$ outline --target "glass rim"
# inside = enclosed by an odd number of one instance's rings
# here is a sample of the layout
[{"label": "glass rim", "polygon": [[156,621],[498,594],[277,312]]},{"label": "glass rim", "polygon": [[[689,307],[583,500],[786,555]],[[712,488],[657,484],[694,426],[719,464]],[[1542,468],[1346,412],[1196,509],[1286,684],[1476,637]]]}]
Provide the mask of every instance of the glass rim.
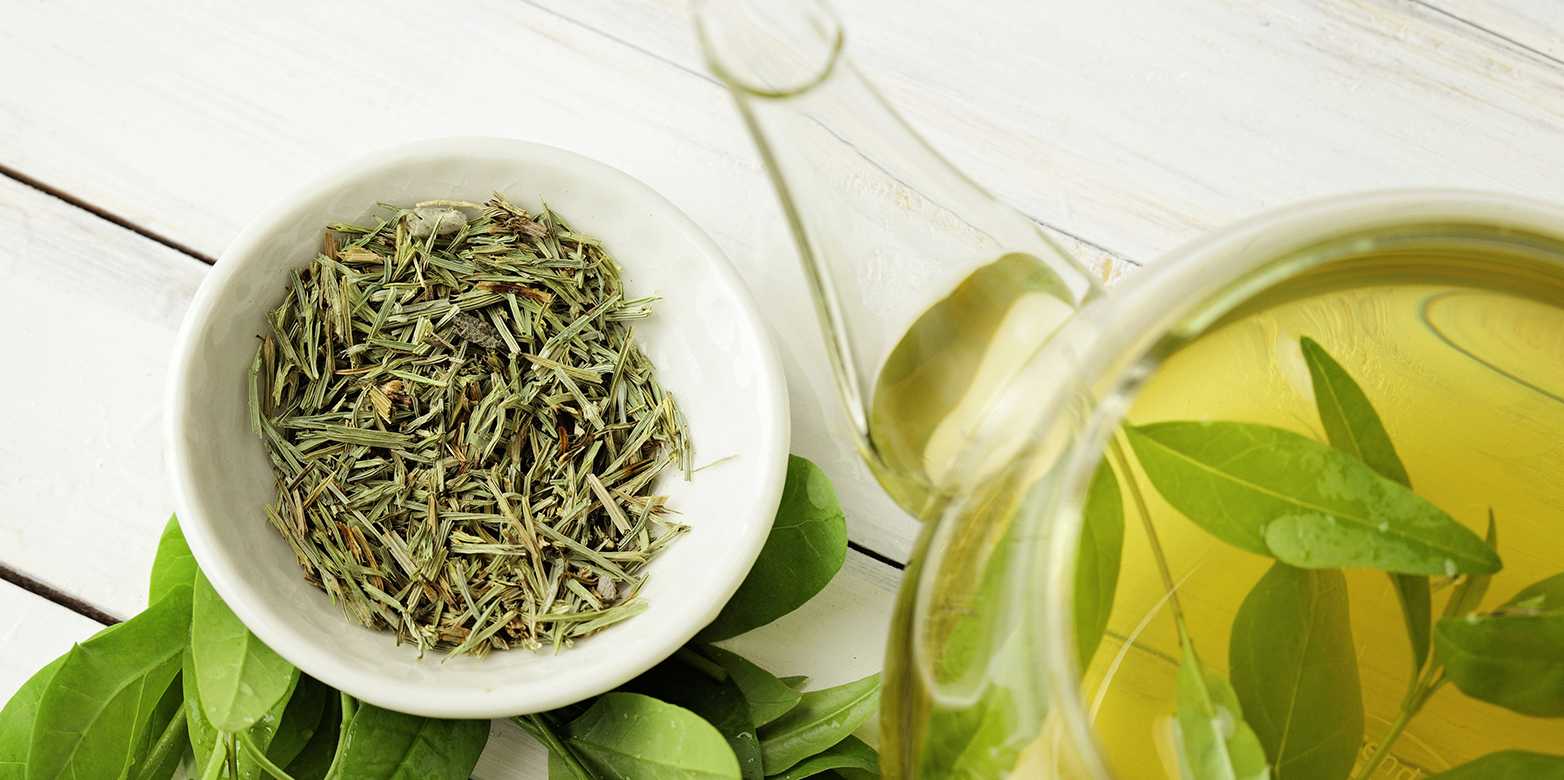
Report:
[{"label": "glass rim", "polygon": [[1055,338],[1079,337],[1090,342],[1079,350],[1078,388],[1107,388],[1095,397],[1085,423],[1061,461],[1059,489],[1049,509],[1052,528],[1042,562],[1044,658],[1052,718],[1058,718],[1059,737],[1076,767],[1099,780],[1113,780],[1084,699],[1074,649],[1073,608],[1076,554],[1081,527],[1084,495],[1110,438],[1129,409],[1141,385],[1173,351],[1210,328],[1225,315],[1279,283],[1319,267],[1382,247],[1383,238],[1436,240],[1478,235],[1495,243],[1553,252],[1564,264],[1564,207],[1519,196],[1477,191],[1416,189],[1340,195],[1279,207],[1225,227],[1173,251],[1114,289],[1094,306],[1081,310],[1075,323]]}]

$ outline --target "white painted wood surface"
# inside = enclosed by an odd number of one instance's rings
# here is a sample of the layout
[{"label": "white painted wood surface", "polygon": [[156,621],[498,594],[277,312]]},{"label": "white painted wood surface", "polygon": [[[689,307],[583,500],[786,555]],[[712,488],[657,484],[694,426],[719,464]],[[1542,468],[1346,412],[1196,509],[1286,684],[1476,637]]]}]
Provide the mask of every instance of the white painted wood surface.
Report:
[{"label": "white painted wood surface", "polygon": [[73,643],[84,640],[103,627],[99,624],[9,583],[0,581],[0,647],[5,649],[0,654],[0,698],[6,699],[41,667],[68,651]]},{"label": "white painted wood surface", "polygon": [[[362,151],[416,138],[462,134],[511,135],[570,148],[620,167],[669,196],[715,237],[757,295],[789,371],[796,450],[823,464],[842,492],[857,545],[904,560],[916,527],[885,501],[832,425],[838,415],[808,302],[768,184],[723,92],[700,65],[683,0],[475,0],[466,4],[277,2],[264,5],[12,0],[0,29],[0,170],[30,178],[194,254],[215,257],[250,216],[305,180]],[[1140,0],[1112,3],[838,1],[853,57],[943,154],[1113,276],[1242,215],[1314,195],[1381,187],[1436,185],[1506,190],[1564,202],[1564,6],[1552,0]],[[196,259],[3,176],[0,180],[0,325],[7,362],[0,411],[0,562],[120,617],[140,610],[156,533],[170,509],[162,473],[158,415],[168,342],[205,266]],[[855,552],[840,579],[804,612],[737,644],[769,665],[831,683],[874,669],[897,572]],[[0,696],[7,696],[33,667],[92,630],[90,622],[0,585]],[[501,727],[480,775],[542,777],[524,737]]]}]

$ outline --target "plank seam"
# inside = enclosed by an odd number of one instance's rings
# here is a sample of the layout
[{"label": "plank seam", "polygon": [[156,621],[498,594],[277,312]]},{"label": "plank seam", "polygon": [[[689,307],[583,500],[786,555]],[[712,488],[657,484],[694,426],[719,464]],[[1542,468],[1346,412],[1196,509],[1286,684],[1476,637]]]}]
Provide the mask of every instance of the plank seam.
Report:
[{"label": "plank seam", "polygon": [[208,265],[215,265],[216,259],[183,243],[137,224],[109,210],[93,204],[0,162],[0,175],[81,210],[123,229]]},{"label": "plank seam", "polygon": [[1407,0],[1412,4],[1444,17],[1449,20],[1507,44],[1558,67],[1564,67],[1564,60],[1503,33],[1444,9],[1427,0]]},{"label": "plank seam", "polygon": [[[719,80],[708,74],[692,69],[677,61],[554,9],[533,0],[524,0],[526,4],[575,26],[651,58],[680,72],[694,77],[704,82],[725,90],[726,86]],[[1059,233],[1107,255],[1113,259],[1133,267],[1142,267],[1143,263],[1078,234],[1047,222],[1035,216],[1017,209],[1018,213],[1040,226]],[[914,192],[929,197],[903,182],[844,139],[837,136],[845,144],[866,161]],[[835,133],[822,125],[827,132]]]},{"label": "plank seam", "polygon": [[106,626],[118,624],[121,620],[81,599],[72,596],[0,563],[0,579],[48,601],[65,608],[81,616]]},{"label": "plank seam", "polygon": [[849,549],[871,559],[900,571],[905,569],[905,564],[893,558],[873,550],[854,541],[849,540],[847,545]]}]

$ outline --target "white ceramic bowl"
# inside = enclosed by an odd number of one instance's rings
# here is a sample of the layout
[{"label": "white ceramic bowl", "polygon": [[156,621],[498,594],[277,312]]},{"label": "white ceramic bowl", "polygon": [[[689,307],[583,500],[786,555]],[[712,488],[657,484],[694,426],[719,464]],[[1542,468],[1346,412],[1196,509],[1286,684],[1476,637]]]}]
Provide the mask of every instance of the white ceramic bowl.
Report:
[{"label": "white ceramic bowl", "polygon": [[[216,590],[258,637],[303,671],[356,697],[385,708],[432,717],[499,717],[554,708],[609,690],[666,658],[715,616],[749,571],[769,531],[785,473],[788,441],[785,383],[773,349],[744,288],[715,244],[685,215],[654,191],[617,169],[556,148],[502,138],[453,138],[416,143],[373,155],[324,178],[260,217],[237,237],[204,281],[183,321],[174,356],[167,406],[169,463],[178,514],[193,553]],[[657,485],[692,530],[654,559],[643,594],[647,611],[557,653],[510,650],[479,659],[430,653],[420,660],[415,649],[349,621],[324,593],[306,583],[286,543],[269,525],[262,511],[275,489],[270,464],[247,420],[247,374],[267,312],[280,303],[289,273],[312,259],[328,222],[361,220],[379,201],[403,204],[439,198],[482,200],[497,190],[528,209],[545,199],[577,229],[601,239],[620,263],[630,295],[661,295],[651,318],[637,323],[635,334],[688,419],[697,465],[736,455],[685,480],[666,473]]]}]

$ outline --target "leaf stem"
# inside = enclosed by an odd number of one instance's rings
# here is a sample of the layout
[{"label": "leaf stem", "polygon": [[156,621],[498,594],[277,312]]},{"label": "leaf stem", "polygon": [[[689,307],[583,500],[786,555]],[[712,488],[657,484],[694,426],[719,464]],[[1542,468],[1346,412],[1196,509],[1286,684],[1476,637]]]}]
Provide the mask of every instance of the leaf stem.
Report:
[{"label": "leaf stem", "polygon": [[220,776],[228,756],[228,744],[223,734],[219,734],[215,742],[214,749],[199,780],[215,780]]},{"label": "leaf stem", "polygon": [[560,757],[578,780],[594,780],[594,775],[583,765],[573,749],[562,741],[554,730],[554,726],[541,713],[514,717],[514,721],[527,732],[544,744],[549,751]]},{"label": "leaf stem", "polygon": [[1389,755],[1396,742],[1429,699],[1442,687],[1445,681],[1441,668],[1430,663],[1423,671],[1413,689],[1408,694],[1402,705],[1400,714],[1364,767],[1354,780],[1368,780]]},{"label": "leaf stem", "polygon": [[136,775],[136,780],[146,780],[152,776],[155,769],[163,764],[177,751],[182,751],[187,739],[187,714],[184,706],[180,706],[174,716],[167,725],[152,748],[145,757]]},{"label": "leaf stem", "polygon": [[334,777],[337,765],[343,753],[347,743],[351,723],[356,713],[357,703],[353,698],[346,693],[340,693],[341,715],[337,746],[331,762],[326,773],[326,777]]},{"label": "leaf stem", "polygon": [[1127,453],[1118,440],[1123,432],[1116,432],[1109,440],[1109,455],[1124,476],[1124,480],[1143,525],[1161,578],[1169,597],[1170,609],[1181,639],[1185,643],[1190,642],[1190,635],[1168,562],[1152,520],[1147,504],[1132,470]]},{"label": "leaf stem", "polygon": [[238,735],[240,746],[249,756],[267,774],[276,780],[294,780],[285,770],[276,765],[254,742],[253,738],[247,731]]}]

